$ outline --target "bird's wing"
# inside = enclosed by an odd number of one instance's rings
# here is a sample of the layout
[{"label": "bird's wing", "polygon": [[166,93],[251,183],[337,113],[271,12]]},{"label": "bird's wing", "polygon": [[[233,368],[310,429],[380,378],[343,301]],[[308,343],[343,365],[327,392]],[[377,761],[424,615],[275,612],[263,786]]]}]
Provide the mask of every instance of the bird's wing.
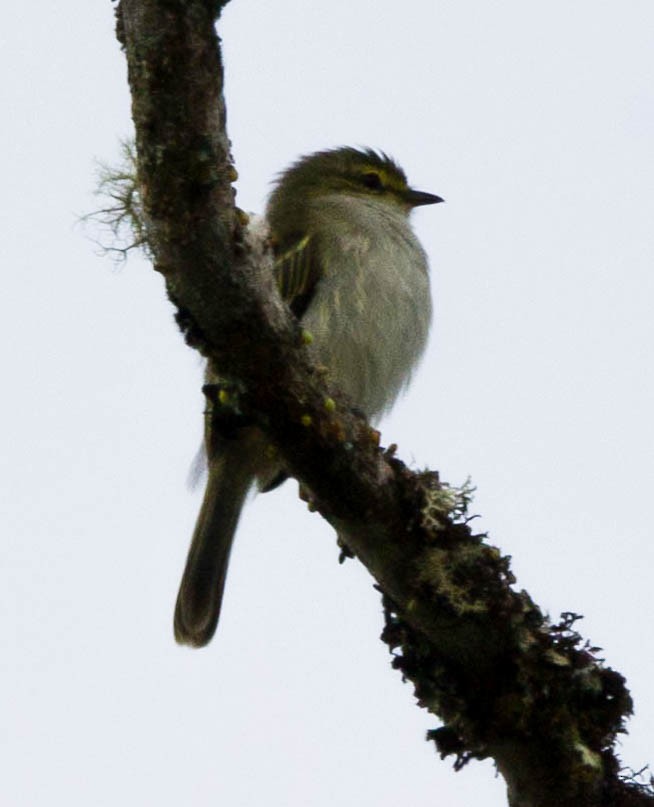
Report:
[{"label": "bird's wing", "polygon": [[[275,248],[274,272],[280,293],[298,319],[302,317],[310,302],[317,283],[323,273],[318,260],[315,239],[305,234],[299,233],[287,240],[284,244]],[[207,452],[214,454],[209,448],[210,438],[205,440],[194,459],[187,483],[193,488],[207,473]],[[274,489],[287,478],[286,472],[281,472],[260,487],[263,492]],[[209,382],[219,387],[223,384],[220,379],[214,379]],[[212,423],[210,420],[207,427],[211,436]]]},{"label": "bird's wing", "polygon": [[288,303],[295,316],[301,318],[310,301],[317,283],[322,275],[322,271],[317,258],[317,251],[314,237],[307,235],[300,235],[288,246],[279,250],[276,256],[274,268],[280,294]]}]

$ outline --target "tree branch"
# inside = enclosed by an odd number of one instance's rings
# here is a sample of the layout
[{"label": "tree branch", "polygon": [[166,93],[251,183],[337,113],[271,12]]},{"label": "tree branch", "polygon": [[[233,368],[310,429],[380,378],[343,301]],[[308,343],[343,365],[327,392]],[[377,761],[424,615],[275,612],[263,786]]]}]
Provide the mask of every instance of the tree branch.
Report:
[{"label": "tree branch", "polygon": [[335,527],[346,547],[368,567],[384,596],[386,624],[383,637],[396,654],[393,663],[414,684],[419,703],[441,718],[446,726],[431,733],[441,755],[455,755],[458,768],[471,758],[493,757],[508,784],[510,802],[514,807],[654,804],[653,792],[622,780],[612,746],[632,705],[622,677],[601,664],[572,628],[573,616],[552,627],[525,592],[515,592],[507,558],[472,532],[466,518],[466,496],[440,483],[436,473],[413,473],[378,443],[378,436],[316,369],[300,329],[276,293],[266,239],[247,235],[234,205],[233,170],[225,126],[222,62],[213,22],[224,4],[199,0],[121,0],[117,10],[117,34],[126,51],[138,158],[138,177],[149,245],[156,267],[163,275],[188,343],[200,350],[220,373],[238,382],[240,407],[263,428],[293,474],[302,482],[314,506]]}]

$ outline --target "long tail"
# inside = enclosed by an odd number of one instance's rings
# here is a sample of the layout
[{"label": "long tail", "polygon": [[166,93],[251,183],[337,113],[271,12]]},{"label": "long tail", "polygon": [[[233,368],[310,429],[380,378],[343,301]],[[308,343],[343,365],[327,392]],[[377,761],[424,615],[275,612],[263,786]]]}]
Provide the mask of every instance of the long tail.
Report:
[{"label": "long tail", "polygon": [[210,462],[208,478],[203,501],[192,539],[175,607],[174,624],[175,637],[178,643],[199,647],[206,645],[211,639],[216,629],[220,612],[231,548],[243,503],[253,480],[252,462],[247,449],[239,440],[233,440],[223,445],[220,454]]}]

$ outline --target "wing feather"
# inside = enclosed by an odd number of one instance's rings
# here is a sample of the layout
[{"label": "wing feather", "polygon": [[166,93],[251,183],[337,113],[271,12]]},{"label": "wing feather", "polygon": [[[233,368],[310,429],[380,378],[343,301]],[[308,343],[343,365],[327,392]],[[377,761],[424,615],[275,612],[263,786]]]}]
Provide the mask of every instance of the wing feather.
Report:
[{"label": "wing feather", "polygon": [[287,302],[296,316],[300,318],[306,309],[310,301],[316,285],[322,273],[316,257],[315,239],[308,235],[297,237],[288,248],[280,250],[275,261],[275,273],[280,293]]}]

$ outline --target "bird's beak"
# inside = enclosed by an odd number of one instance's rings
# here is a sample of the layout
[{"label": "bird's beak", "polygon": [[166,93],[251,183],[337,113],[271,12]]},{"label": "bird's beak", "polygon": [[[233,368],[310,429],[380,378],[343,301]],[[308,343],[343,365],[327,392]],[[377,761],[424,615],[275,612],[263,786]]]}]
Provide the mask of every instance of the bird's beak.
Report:
[{"label": "bird's beak", "polygon": [[428,205],[444,202],[445,200],[439,196],[429,193],[412,189],[408,189],[404,196],[407,204],[413,207]]}]

